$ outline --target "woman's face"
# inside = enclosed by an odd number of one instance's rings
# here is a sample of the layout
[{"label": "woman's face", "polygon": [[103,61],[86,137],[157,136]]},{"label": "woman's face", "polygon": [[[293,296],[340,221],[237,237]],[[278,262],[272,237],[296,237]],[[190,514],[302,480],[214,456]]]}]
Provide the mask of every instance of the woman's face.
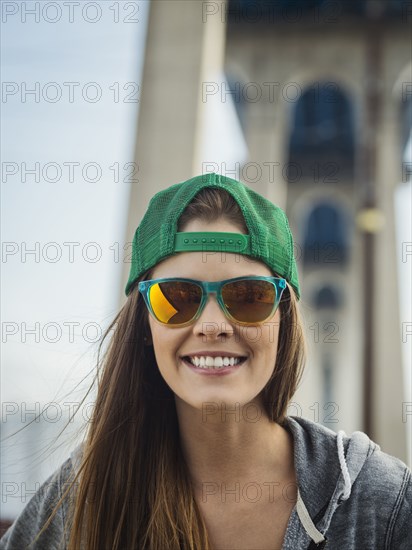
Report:
[{"label": "woman's face", "polygon": [[[278,344],[280,313],[279,307],[272,318],[259,325],[247,327],[239,325],[227,318],[217,302],[215,295],[211,293],[201,315],[192,325],[181,328],[170,328],[158,322],[149,314],[149,321],[156,360],[162,376],[177,398],[200,411],[213,410],[215,403],[219,408],[223,402],[229,411],[253,401],[258,404],[257,397],[268,381],[274,369]],[[273,276],[271,270],[262,262],[253,260],[241,254],[213,252],[189,252],[177,254],[162,261],[153,271],[152,278],[182,277],[212,282],[242,276]],[[247,357],[246,361],[228,374],[211,376],[190,367],[182,358],[186,356],[205,355],[209,352],[223,352]],[[239,232],[239,227],[223,219],[209,224],[203,221],[193,220],[185,226],[184,231],[206,231]]]}]

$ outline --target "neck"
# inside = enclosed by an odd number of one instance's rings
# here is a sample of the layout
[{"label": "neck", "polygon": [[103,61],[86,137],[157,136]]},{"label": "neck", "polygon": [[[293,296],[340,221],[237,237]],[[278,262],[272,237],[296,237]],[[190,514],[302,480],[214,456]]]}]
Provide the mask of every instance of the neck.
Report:
[{"label": "neck", "polygon": [[205,491],[214,491],[223,485],[229,489],[253,482],[283,484],[295,480],[292,436],[282,427],[268,418],[261,407],[249,404],[243,407],[238,404],[230,407],[211,405],[207,410],[199,411],[176,397],[176,405],[182,449],[189,471],[195,492],[204,496]]}]

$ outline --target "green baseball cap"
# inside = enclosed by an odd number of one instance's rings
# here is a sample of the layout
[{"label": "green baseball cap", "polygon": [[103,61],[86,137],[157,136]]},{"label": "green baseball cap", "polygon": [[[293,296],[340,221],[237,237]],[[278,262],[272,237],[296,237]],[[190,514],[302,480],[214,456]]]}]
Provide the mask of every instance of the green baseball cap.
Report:
[{"label": "green baseball cap", "polygon": [[[210,251],[242,254],[261,261],[289,283],[295,291],[297,299],[301,298],[296,264],[294,256],[294,244],[287,217],[283,210],[239,181],[214,173],[207,173],[173,185],[155,194],[152,198],[140,224],[135,233],[132,248],[131,268],[125,292],[128,295],[134,282],[145,272],[166,258],[180,252],[201,251]],[[232,196],[241,209],[249,234],[219,232],[178,232],[177,227],[180,216],[199,191],[207,187],[224,189]]]}]

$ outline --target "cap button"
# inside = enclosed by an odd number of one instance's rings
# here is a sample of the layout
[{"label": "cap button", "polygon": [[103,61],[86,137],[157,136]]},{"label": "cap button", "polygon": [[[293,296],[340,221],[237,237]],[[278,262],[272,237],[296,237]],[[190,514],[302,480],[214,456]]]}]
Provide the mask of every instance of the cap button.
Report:
[{"label": "cap button", "polygon": [[185,238],[187,239],[184,239],[184,243],[189,243],[189,239]]},{"label": "cap button", "polygon": [[213,243],[214,243],[216,239],[212,238],[211,241]]},{"label": "cap button", "polygon": [[220,239],[220,243],[225,243],[225,239]]},{"label": "cap button", "polygon": [[198,239],[193,239],[193,243],[197,243],[198,241]]}]

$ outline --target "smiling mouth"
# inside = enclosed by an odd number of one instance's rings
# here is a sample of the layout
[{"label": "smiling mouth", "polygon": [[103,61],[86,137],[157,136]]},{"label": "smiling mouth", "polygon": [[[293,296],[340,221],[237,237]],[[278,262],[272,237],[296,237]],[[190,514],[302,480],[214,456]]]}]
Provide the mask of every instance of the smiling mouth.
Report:
[{"label": "smiling mouth", "polygon": [[192,367],[198,368],[206,370],[219,370],[233,368],[239,366],[246,361],[247,357],[212,357],[208,356],[194,357],[185,356],[181,359]]}]

